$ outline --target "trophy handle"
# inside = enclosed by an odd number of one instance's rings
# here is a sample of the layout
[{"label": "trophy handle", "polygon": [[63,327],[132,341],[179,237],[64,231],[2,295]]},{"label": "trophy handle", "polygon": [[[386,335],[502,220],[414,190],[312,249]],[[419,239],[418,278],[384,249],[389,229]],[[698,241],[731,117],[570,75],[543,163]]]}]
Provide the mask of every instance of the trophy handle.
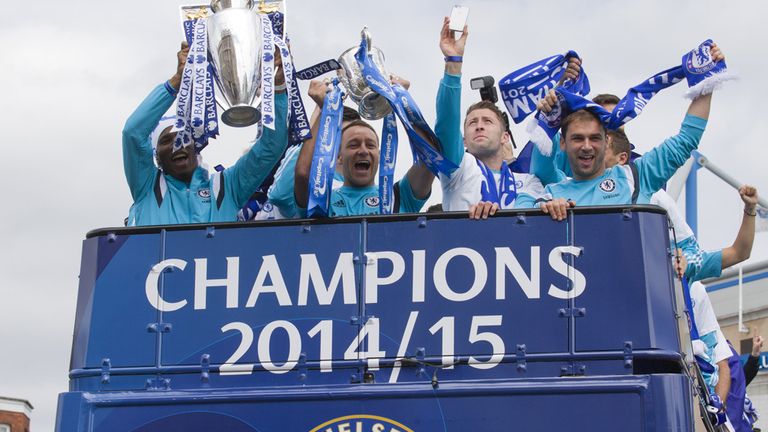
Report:
[{"label": "trophy handle", "polygon": [[362,29],[361,33],[361,37],[366,41],[367,49],[370,52],[372,45],[370,32],[369,32],[367,26]]}]

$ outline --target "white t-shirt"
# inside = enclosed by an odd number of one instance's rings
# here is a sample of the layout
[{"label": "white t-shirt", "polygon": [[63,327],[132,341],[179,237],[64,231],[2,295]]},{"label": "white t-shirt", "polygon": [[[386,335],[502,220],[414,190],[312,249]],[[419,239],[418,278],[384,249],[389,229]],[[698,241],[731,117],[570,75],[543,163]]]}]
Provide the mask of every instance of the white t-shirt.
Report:
[{"label": "white t-shirt", "polygon": [[[487,181],[481,169],[478,165],[476,157],[469,153],[464,153],[459,167],[450,177],[440,174],[439,178],[443,193],[443,211],[465,211],[482,200],[481,186]],[[543,194],[544,188],[538,178],[530,174],[514,173],[516,188],[518,196],[523,192],[535,197],[539,197]],[[501,174],[493,171],[494,181],[498,184]],[[514,208],[514,202],[509,205],[501,208]]]},{"label": "white t-shirt", "polygon": [[676,239],[678,243],[688,238],[693,236],[693,233],[678,209],[675,201],[664,189],[658,191],[651,196],[650,203],[654,205],[658,205],[666,210],[669,218],[675,230],[676,235]]},{"label": "white t-shirt", "polygon": [[700,336],[702,336],[716,331],[717,343],[714,349],[712,359],[715,364],[732,356],[732,353],[724,336],[721,330],[714,311],[709,297],[703,284],[698,281],[690,285],[691,298],[693,305],[693,311],[694,319]]}]

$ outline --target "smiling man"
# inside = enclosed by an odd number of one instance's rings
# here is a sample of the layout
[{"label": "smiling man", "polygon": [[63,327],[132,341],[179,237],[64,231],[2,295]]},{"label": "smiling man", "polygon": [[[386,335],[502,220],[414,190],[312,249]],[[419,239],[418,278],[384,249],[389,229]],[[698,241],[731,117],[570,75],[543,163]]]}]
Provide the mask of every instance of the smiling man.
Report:
[{"label": "smiling man", "polygon": [[[344,216],[379,214],[379,190],[376,182],[380,158],[379,137],[371,125],[361,119],[343,123],[337,166],[343,177],[343,185],[332,190],[328,215],[333,217]],[[408,213],[419,212],[430,195],[434,176],[423,163],[411,166],[404,177],[393,185],[393,213]],[[314,138],[304,142],[295,166],[294,199],[302,214],[306,211],[309,195],[309,180],[315,145]],[[329,89],[324,82],[317,80],[310,81],[309,95],[316,103],[318,107],[313,115],[312,124],[313,137],[318,137],[320,110],[326,93]],[[390,76],[392,83],[401,85],[407,90],[411,83],[400,77]]]},{"label": "smiling man", "polygon": [[[650,203],[651,198],[688,159],[692,151],[697,148],[706,126],[710,111],[712,93],[699,95],[691,102],[678,134],[665,140],[662,144],[644,154],[642,158],[624,165],[618,165],[606,168],[605,164],[606,154],[609,150],[607,130],[598,115],[587,109],[575,111],[564,118],[560,126],[560,149],[565,152],[573,177],[545,186],[545,195],[536,201],[536,205],[556,220],[564,220],[567,216],[567,209],[576,205],[599,205],[644,204]],[[561,102],[553,89],[546,97],[539,101],[538,108],[545,113],[551,113]],[[717,45],[713,43],[711,53],[713,63],[724,61],[725,57]]]},{"label": "smiling man", "polygon": [[[181,49],[177,54],[177,70],[171,79],[155,88],[128,119],[123,130],[123,152],[124,170],[133,200],[127,224],[133,226],[235,221],[238,210],[250,197],[280,158],[288,142],[286,125],[287,99],[285,94],[278,94],[275,99],[276,127],[275,131],[265,128],[260,140],[231,167],[211,175],[199,162],[199,157],[193,144],[175,151],[172,147],[177,134],[172,129],[176,117],[162,117],[175,101],[189,49],[184,42]],[[282,73],[278,70],[275,76],[277,85],[281,85]],[[278,55],[276,66],[280,64]]]}]

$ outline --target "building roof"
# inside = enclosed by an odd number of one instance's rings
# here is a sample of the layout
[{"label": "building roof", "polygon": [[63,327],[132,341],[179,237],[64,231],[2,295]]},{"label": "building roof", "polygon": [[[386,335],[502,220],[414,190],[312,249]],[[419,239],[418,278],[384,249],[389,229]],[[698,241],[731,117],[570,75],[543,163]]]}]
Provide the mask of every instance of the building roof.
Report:
[{"label": "building roof", "polygon": [[13,412],[21,413],[27,416],[27,418],[31,418],[31,413],[34,408],[29,401],[22,399],[0,396],[0,411]]},{"label": "building roof", "polygon": [[[768,316],[768,260],[742,266],[742,305],[744,320],[757,319]],[[739,267],[735,266],[724,271],[720,277],[702,281],[706,287],[716,314],[722,325],[729,325],[731,321],[737,320],[739,311]]]}]

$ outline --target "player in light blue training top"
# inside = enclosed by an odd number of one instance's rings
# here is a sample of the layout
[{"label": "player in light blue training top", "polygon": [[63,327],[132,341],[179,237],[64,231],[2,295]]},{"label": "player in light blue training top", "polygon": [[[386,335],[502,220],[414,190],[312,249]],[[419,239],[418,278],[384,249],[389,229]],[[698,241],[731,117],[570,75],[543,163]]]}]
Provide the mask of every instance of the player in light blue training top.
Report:
[{"label": "player in light blue training top", "polygon": [[[380,157],[379,138],[374,129],[361,119],[344,124],[338,157],[344,182],[342,186],[333,190],[331,194],[329,216],[345,216],[379,214],[379,192],[376,180]],[[397,182],[394,187],[394,202],[393,213],[404,213],[419,212],[430,195],[434,176],[422,163],[411,167],[404,178]],[[313,139],[304,142],[296,164],[295,172],[294,195],[300,211],[305,212],[308,200],[310,171],[315,144]],[[313,80],[310,84],[309,94],[320,105],[328,87],[321,81]],[[410,83],[400,78],[392,77],[393,82],[397,82],[407,89]],[[313,136],[317,136],[316,130],[318,122],[313,122]]]},{"label": "player in light blue training top", "polygon": [[[649,203],[652,197],[690,156],[691,151],[697,148],[708,119],[711,102],[711,93],[697,97],[692,101],[678,135],[667,139],[661,145],[646,153],[640,160],[621,166],[616,166],[606,169],[604,163],[607,145],[607,131],[597,115],[587,110],[580,110],[570,114],[561,123],[561,136],[560,147],[566,154],[574,177],[545,186],[545,194],[535,204],[558,221],[566,218],[568,208],[577,205],[610,205],[642,203]],[[553,90],[539,105],[544,112],[550,112],[559,100]],[[713,50],[713,60],[717,62],[724,59],[720,50]]]},{"label": "player in light blue training top", "polygon": [[[247,201],[278,161],[287,144],[287,98],[285,94],[277,94],[275,100],[276,130],[265,129],[263,136],[235,165],[221,172],[211,174],[199,164],[194,144],[173,152],[173,145],[176,135],[172,130],[173,118],[161,120],[175,100],[189,48],[184,43],[177,56],[178,63],[176,74],[167,82],[156,87],[128,119],[123,130],[123,156],[125,175],[134,201],[129,213],[128,226],[134,226],[236,221],[237,210]],[[277,85],[284,77],[279,70],[275,75]]]}]

